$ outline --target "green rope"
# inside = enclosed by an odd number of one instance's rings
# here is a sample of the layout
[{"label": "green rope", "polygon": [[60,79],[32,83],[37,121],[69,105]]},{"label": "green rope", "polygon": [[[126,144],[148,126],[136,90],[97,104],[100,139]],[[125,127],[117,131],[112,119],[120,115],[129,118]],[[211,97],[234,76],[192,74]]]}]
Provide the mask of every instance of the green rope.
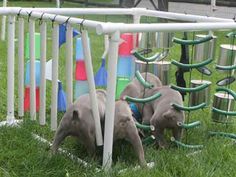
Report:
[{"label": "green rope", "polygon": [[139,82],[146,88],[153,88],[154,86],[154,85],[147,82],[145,80],[142,76],[140,72],[137,70],[135,73],[135,75]]},{"label": "green rope", "polygon": [[194,45],[203,43],[211,40],[212,38],[213,40],[213,36],[211,35],[209,35],[204,38],[193,40],[185,40],[177,38],[173,38],[173,42],[178,43],[176,44],[187,45]]},{"label": "green rope", "polygon": [[188,111],[192,111],[204,108],[206,107],[206,103],[202,103],[198,105],[190,107],[189,105],[189,107],[185,107],[174,103],[172,103],[172,105],[175,109],[179,110]]},{"label": "green rope", "polygon": [[154,100],[155,100],[161,96],[161,93],[157,93],[149,97],[145,98],[135,98],[127,96],[124,97],[124,100],[129,101],[127,102],[142,103],[150,102]]},{"label": "green rope", "polygon": [[178,122],[177,125],[182,128],[187,129],[193,128],[198,126],[202,123],[199,121],[195,121],[197,122],[188,123],[190,124],[185,124],[181,122]]},{"label": "green rope", "polygon": [[236,116],[236,112],[226,111],[218,109],[214,107],[212,107],[212,111],[223,115],[232,116]]},{"label": "green rope", "polygon": [[182,92],[196,92],[202,90],[206,88],[211,84],[209,83],[205,83],[201,85],[193,88],[188,88],[180,87],[175,85],[171,85],[170,87],[175,90]]},{"label": "green rope", "polygon": [[230,133],[219,132],[215,132],[209,131],[209,135],[212,136],[220,136],[229,138],[234,139],[236,139],[236,134]]},{"label": "green rope", "polygon": [[156,128],[152,125],[144,125],[137,122],[135,122],[136,127],[143,130],[148,131],[154,131],[155,129]]},{"label": "green rope", "polygon": [[206,65],[207,65],[213,61],[213,59],[210,59],[210,58],[200,63],[192,64],[184,64],[177,61],[176,60],[172,60],[172,62],[170,62],[178,67],[186,69],[189,69],[202,67]]},{"label": "green rope", "polygon": [[171,137],[171,141],[173,142],[179,147],[187,148],[192,149],[199,149],[203,148],[203,145],[190,145],[182,143],[183,142],[178,141],[173,137]]}]

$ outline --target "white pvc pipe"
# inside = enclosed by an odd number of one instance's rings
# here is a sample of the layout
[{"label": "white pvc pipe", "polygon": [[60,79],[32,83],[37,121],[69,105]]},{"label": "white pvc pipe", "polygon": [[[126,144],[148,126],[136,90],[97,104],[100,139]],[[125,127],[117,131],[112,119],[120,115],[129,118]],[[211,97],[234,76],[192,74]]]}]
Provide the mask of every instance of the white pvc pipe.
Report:
[{"label": "white pvc pipe", "polygon": [[[141,16],[137,14],[133,16],[133,24],[139,24],[140,22],[140,20]],[[133,44],[134,50],[136,48],[137,38],[137,34],[139,33],[133,33]]]},{"label": "white pvc pipe", "polygon": [[32,19],[30,19],[29,22],[29,50],[30,68],[30,114],[31,120],[36,120],[36,92],[35,94],[36,89],[35,72],[35,21]]},{"label": "white pvc pipe", "polygon": [[[6,16],[4,16],[2,17],[2,21],[1,36],[1,40],[4,41],[5,40],[6,32]],[[3,7],[6,7],[7,5],[7,0],[3,0]]]},{"label": "white pvc pipe", "polygon": [[102,59],[105,59],[108,53],[109,49],[109,35],[104,35],[104,52],[102,56]]},{"label": "white pvc pipe", "polygon": [[9,16],[8,21],[8,37],[7,58],[7,97],[7,122],[10,123],[14,121],[15,120],[14,113],[14,69],[15,51],[15,40],[14,42],[15,34],[15,17],[13,16]]},{"label": "white pvc pipe", "polygon": [[212,17],[196,15],[187,14],[179,13],[169,12],[159,11],[151,10],[139,9],[139,14],[143,16],[149,16],[162,18],[167,19],[182,21],[197,22],[233,22],[233,20],[231,19],[222,18]]},{"label": "white pvc pipe", "polygon": [[60,8],[60,0],[56,0],[56,4],[57,8]]},{"label": "white pvc pipe", "polygon": [[19,18],[18,27],[18,113],[19,117],[23,117],[24,115],[24,20],[23,18]]},{"label": "white pvc pipe", "polygon": [[59,26],[56,22],[53,26],[52,35],[52,85],[51,102],[51,130],[55,131],[57,128],[57,105],[58,99],[57,101],[58,91],[58,68],[59,50]]},{"label": "white pvc pipe", "polygon": [[46,79],[45,75],[46,75],[45,71],[46,67],[46,55],[47,37],[47,27],[46,22],[42,22],[42,23],[40,26],[40,38],[41,36],[40,43],[40,70],[41,68],[40,75],[40,105],[39,120],[39,124],[41,125],[45,125],[46,121]]},{"label": "white pvc pipe", "polygon": [[109,42],[110,44],[110,48],[108,58],[108,73],[107,94],[106,107],[105,120],[105,124],[104,141],[103,162],[103,167],[107,170],[111,167],[112,161],[112,156],[113,136],[114,125],[115,105],[115,101],[116,81],[117,64],[118,56],[118,48],[120,39],[120,35],[119,31],[116,31],[116,32],[112,34]]},{"label": "white pvc pipe", "polygon": [[73,27],[71,25],[67,25],[66,36],[66,96],[67,110],[69,106],[72,105],[73,101]]},{"label": "white pvc pipe", "polygon": [[93,115],[95,123],[96,142],[98,146],[104,145],[103,144],[103,140],[101,127],[100,120],[99,112],[98,107],[97,98],[95,86],[94,76],[92,62],[91,53],[89,45],[88,34],[86,30],[82,30],[82,37],[81,35],[82,41],[83,51],[85,62],[87,78],[89,86],[90,103],[92,108]]},{"label": "white pvc pipe", "polygon": [[169,23],[149,24],[136,24],[112,23],[100,24],[96,29],[97,34],[109,34],[117,30],[121,32],[121,33],[132,32],[168,32],[189,31],[200,31],[207,30],[205,31],[214,30],[225,30],[236,29],[236,23],[234,22],[217,22],[215,23]]},{"label": "white pvc pipe", "polygon": [[132,15],[135,11],[136,13],[137,9],[141,9],[145,10],[145,8],[59,8],[61,9],[55,8],[24,8],[25,10],[32,11],[32,10],[40,12],[50,13],[64,15]]}]

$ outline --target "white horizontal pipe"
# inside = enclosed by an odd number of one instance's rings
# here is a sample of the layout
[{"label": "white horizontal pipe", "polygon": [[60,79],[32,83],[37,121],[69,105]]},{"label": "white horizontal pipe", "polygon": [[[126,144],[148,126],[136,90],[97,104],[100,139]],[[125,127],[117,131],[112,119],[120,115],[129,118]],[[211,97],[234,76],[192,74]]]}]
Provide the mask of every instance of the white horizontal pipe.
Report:
[{"label": "white horizontal pipe", "polygon": [[[66,16],[51,14],[42,12],[38,12],[33,9],[32,10],[32,11],[19,8],[12,8],[10,12],[11,12],[12,15],[18,15],[26,17],[30,16],[29,15],[30,12],[31,14],[31,18],[39,19],[42,18],[42,20],[52,21],[53,20],[58,23],[63,23],[68,22],[68,24],[77,24],[77,25],[82,23],[83,21],[83,26],[91,28],[95,28],[98,24],[102,24],[104,22],[100,22],[91,20],[83,19],[72,17],[67,21],[68,20],[68,16]],[[20,10],[20,14],[18,14],[19,12]],[[1,12],[1,7],[0,10]],[[57,9],[59,9],[58,7]]]},{"label": "white horizontal pipe", "polygon": [[139,9],[140,14],[143,16],[147,16],[158,17],[166,19],[177,20],[185,21],[200,22],[235,22],[231,19],[227,19],[223,18],[212,17],[196,15],[187,14],[179,13],[170,12],[158,11],[151,10]]},{"label": "white horizontal pipe", "polygon": [[[29,11],[33,11],[32,10],[40,12],[57,14],[64,15],[130,15],[134,14],[137,10],[138,9],[146,9],[144,8],[59,8],[61,9],[55,8],[22,8]],[[1,7],[0,9],[1,11]]]},{"label": "white horizontal pipe", "polygon": [[197,31],[208,30],[206,31],[213,30],[225,30],[236,29],[236,23],[234,22],[220,22],[214,23],[216,22],[212,23],[169,23],[149,24],[133,24],[115,23],[117,24],[112,23],[100,24],[96,29],[97,34],[109,34],[117,30],[121,32],[121,33],[132,32],[168,32],[187,31]]}]

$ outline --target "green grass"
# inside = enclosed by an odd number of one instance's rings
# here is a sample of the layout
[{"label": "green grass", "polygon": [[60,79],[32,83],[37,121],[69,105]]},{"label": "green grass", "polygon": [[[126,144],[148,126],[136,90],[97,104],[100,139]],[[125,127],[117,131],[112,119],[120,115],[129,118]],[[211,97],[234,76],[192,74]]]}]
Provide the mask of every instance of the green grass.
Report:
[{"label": "green grass", "polygon": [[[187,157],[186,154],[194,151],[190,150],[172,148],[164,150],[157,150],[154,146],[144,147],[146,160],[149,162],[154,161],[156,165],[152,170],[143,169],[136,171],[131,170],[138,162],[131,148],[128,144],[118,143],[114,146],[114,161],[113,170],[109,173],[101,172],[97,174],[93,168],[99,166],[99,162],[101,158],[94,160],[87,156],[86,149],[79,145],[74,138],[67,138],[62,147],[92,164],[91,168],[85,168],[70,160],[63,155],[58,155],[52,156],[49,151],[47,145],[38,142],[31,137],[32,132],[40,135],[51,142],[55,133],[50,131],[50,82],[47,82],[47,124],[44,126],[40,126],[35,122],[30,121],[28,113],[25,115],[23,125],[19,128],[4,127],[0,129],[0,176],[29,176],[33,177],[50,176],[69,176],[71,177],[78,176],[158,176],[180,177],[187,176],[196,177],[200,176],[205,177],[236,176],[236,156],[235,145],[224,146],[231,143],[230,141],[222,138],[208,138],[206,133],[210,130],[228,131],[232,133],[236,131],[235,125],[226,127],[220,124],[213,124],[211,120],[211,112],[209,108],[191,113],[191,121],[200,120],[203,124],[198,128],[188,131],[188,142],[191,144],[204,144],[204,148],[201,153]],[[0,98],[1,102],[0,113],[0,120],[5,120],[6,114],[6,99],[7,95],[6,91],[7,83],[7,43],[0,41],[0,75],[1,79],[0,90]],[[101,56],[103,52],[103,40],[102,36],[97,36],[94,31],[89,31],[94,69],[95,73],[97,71],[101,62]],[[9,6],[36,7],[55,7],[55,3],[35,2],[13,2],[9,1]],[[113,16],[84,16],[86,18],[119,22],[131,22],[131,19],[126,16],[121,16],[117,17]],[[226,75],[219,73],[214,70],[214,65],[211,63],[210,68],[214,71],[211,77],[204,77],[204,79],[212,81],[211,94],[212,99],[215,91],[217,81]],[[60,53],[60,71],[59,78],[65,83],[65,46],[62,46]],[[223,43],[229,43],[225,37],[226,32],[215,32],[218,37],[217,44],[216,59],[219,54],[219,45]],[[171,50],[168,60],[173,59],[179,60],[180,56],[180,46],[176,45]],[[51,40],[48,40],[48,49],[47,58],[50,59],[51,53]],[[174,75],[176,69],[173,65],[171,75],[172,84],[176,82]],[[192,78],[200,80],[201,76],[197,71],[193,71]],[[79,5],[71,3],[65,3],[63,7],[74,7]],[[128,168],[129,170],[121,174],[117,172],[124,168]],[[48,24],[48,35],[51,35],[51,26]],[[15,84],[15,93],[17,93],[17,78]],[[63,114],[59,112],[58,119],[60,120]],[[236,91],[236,84],[233,84],[232,89]],[[181,37],[181,33],[176,33],[176,36]],[[188,72],[185,77],[188,81]],[[15,67],[17,69],[17,57]],[[15,108],[17,108],[17,102],[15,102]],[[18,96],[15,94],[16,101]],[[187,99],[184,104],[187,105]],[[17,117],[17,110],[15,114]],[[186,133],[184,133],[184,140]]]}]

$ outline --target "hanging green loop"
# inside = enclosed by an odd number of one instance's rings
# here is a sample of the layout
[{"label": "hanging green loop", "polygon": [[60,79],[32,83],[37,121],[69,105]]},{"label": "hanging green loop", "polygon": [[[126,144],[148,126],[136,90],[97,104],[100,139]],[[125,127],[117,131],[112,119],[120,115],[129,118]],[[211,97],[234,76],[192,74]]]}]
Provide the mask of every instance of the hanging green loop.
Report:
[{"label": "hanging green loop", "polygon": [[228,111],[221,110],[214,107],[212,107],[212,111],[217,113],[229,116],[236,116],[236,112]]},{"label": "hanging green loop", "polygon": [[192,149],[199,149],[203,148],[203,145],[191,145],[185,144],[179,141],[178,141],[173,137],[171,137],[171,141],[175,143],[178,147],[182,147]]},{"label": "hanging green loop", "polygon": [[173,61],[171,63],[179,67],[180,68],[189,69],[202,67],[212,62],[213,60],[214,59],[210,59],[210,58],[200,63],[192,64],[184,64],[179,62],[175,60],[171,60]]},{"label": "hanging green loop", "polygon": [[154,85],[147,82],[145,80],[142,76],[140,72],[137,70],[135,73],[135,75],[139,82],[146,88],[153,88],[154,86]]},{"label": "hanging green loop", "polygon": [[215,132],[209,131],[209,135],[212,136],[220,136],[230,138],[232,139],[236,139],[236,134],[231,133],[219,132]]},{"label": "hanging green loop", "polygon": [[152,135],[142,140],[142,143],[145,145],[149,145],[154,143],[155,141],[155,136]]},{"label": "hanging green loop", "polygon": [[178,43],[176,44],[187,45],[194,45],[203,43],[211,40],[212,38],[213,40],[213,36],[211,35],[209,35],[205,37],[200,39],[192,40],[185,40],[177,38],[173,38],[173,42]]},{"label": "hanging green loop", "polygon": [[187,129],[193,128],[198,126],[202,123],[199,121],[195,121],[197,122],[188,123],[190,124],[185,124],[181,122],[178,122],[177,125],[182,128]]},{"label": "hanging green loop", "polygon": [[182,92],[196,92],[202,90],[206,88],[210,85],[209,83],[205,83],[201,85],[193,88],[188,88],[180,87],[175,85],[171,85],[170,87],[175,90]]},{"label": "hanging green loop", "polygon": [[229,38],[236,38],[236,32],[231,32],[227,34],[226,37]]},{"label": "hanging green loop", "polygon": [[138,103],[143,103],[150,102],[160,97],[161,95],[161,93],[157,93],[149,97],[145,98],[132,98],[134,97],[124,96],[124,98],[123,99],[129,102]]},{"label": "hanging green loop", "polygon": [[185,111],[192,111],[200,109],[204,109],[202,108],[206,107],[206,103],[202,103],[198,105],[190,107],[186,107],[173,103],[172,104],[172,105],[175,109]]},{"label": "hanging green loop", "polygon": [[156,128],[152,125],[144,125],[137,122],[135,122],[136,127],[143,130],[150,131],[154,131],[155,129]]},{"label": "hanging green loop", "polygon": [[227,88],[219,87],[221,88],[217,88],[216,91],[217,92],[222,91],[226,92],[231,95],[234,99],[235,101],[236,99],[236,92],[234,92],[234,91]]},{"label": "hanging green loop", "polygon": [[139,60],[145,62],[153,62],[157,60],[162,54],[163,53],[156,53],[156,54],[152,56],[147,58],[141,55],[137,52],[134,52],[133,55]]},{"label": "hanging green loop", "polygon": [[223,70],[231,70],[236,69],[236,65],[225,66],[217,65],[216,65],[216,69]]}]

